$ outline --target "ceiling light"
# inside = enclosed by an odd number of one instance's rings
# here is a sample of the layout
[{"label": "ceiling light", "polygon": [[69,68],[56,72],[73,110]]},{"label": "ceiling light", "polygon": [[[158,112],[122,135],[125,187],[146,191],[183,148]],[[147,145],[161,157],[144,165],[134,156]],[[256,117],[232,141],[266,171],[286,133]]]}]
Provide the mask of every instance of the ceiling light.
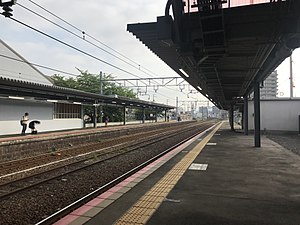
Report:
[{"label": "ceiling light", "polygon": [[57,103],[59,101],[57,100],[51,100],[47,99],[48,103],[49,102]]},{"label": "ceiling light", "polygon": [[188,78],[189,76],[183,69],[179,69],[179,70],[182,74]]},{"label": "ceiling light", "polygon": [[25,100],[24,99],[24,97],[12,96],[8,96],[8,98],[13,99]]}]

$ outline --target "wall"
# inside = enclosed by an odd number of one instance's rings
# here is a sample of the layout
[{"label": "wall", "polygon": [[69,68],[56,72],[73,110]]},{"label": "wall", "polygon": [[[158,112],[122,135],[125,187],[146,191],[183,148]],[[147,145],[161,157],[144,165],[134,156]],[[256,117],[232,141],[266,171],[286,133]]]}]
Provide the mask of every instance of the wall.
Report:
[{"label": "wall", "polygon": [[[261,100],[261,130],[284,131],[298,131],[299,129],[300,102],[300,99],[295,99],[290,100],[290,99],[265,100]],[[248,117],[249,129],[252,130],[254,129],[254,110],[253,101],[249,101],[249,115]]]},{"label": "wall", "polygon": [[[20,100],[14,100],[0,99],[0,135],[17,134],[21,133],[21,126],[19,121],[25,112],[28,112],[30,121],[33,120],[37,120],[41,121],[41,124],[36,126],[38,132],[50,131],[61,130],[83,128],[83,121],[80,119],[53,119],[53,103],[41,102],[35,102]],[[30,133],[30,129],[27,127],[27,133]]]}]

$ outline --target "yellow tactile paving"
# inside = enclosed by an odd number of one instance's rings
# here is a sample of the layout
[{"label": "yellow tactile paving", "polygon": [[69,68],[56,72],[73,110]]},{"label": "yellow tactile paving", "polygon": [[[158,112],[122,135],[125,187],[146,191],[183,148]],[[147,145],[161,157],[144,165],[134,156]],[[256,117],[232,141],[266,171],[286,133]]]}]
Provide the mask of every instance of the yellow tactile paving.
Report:
[{"label": "yellow tactile paving", "polygon": [[164,200],[168,194],[173,188],[185,172],[214,134],[221,127],[223,123],[220,123],[217,127],[198,144],[194,149],[187,153],[185,157],[180,161],[162,178],[143,196],[117,221],[113,225],[143,225],[147,222]]}]

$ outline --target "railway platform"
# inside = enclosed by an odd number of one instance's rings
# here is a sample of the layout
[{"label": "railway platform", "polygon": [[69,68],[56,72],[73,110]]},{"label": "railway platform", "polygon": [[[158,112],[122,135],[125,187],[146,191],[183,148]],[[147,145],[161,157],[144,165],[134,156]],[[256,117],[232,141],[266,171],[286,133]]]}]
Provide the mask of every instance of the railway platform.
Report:
[{"label": "railway platform", "polygon": [[104,125],[96,128],[89,128],[69,130],[47,132],[43,132],[36,134],[32,134],[28,133],[25,135],[16,134],[18,135],[10,135],[0,136],[0,162],[3,162],[11,160],[15,160],[36,155],[50,152],[57,151],[64,148],[80,144],[99,140],[105,138],[109,138],[118,135],[115,133],[124,134],[133,129],[141,130],[146,129],[151,129],[151,127],[162,126],[167,126],[171,124],[176,124],[173,122],[165,123],[167,122],[140,123],[134,121],[125,125],[120,125],[120,123],[115,123],[111,122],[106,128]]},{"label": "railway platform", "polygon": [[224,122],[219,126],[200,137],[196,137],[189,143],[174,150],[166,156],[143,169],[60,220],[55,225],[68,224],[77,225],[81,224],[96,225],[146,224],[151,225],[300,225],[300,156],[286,149],[269,139],[262,137],[262,148],[253,148],[253,136],[246,136],[240,133],[230,131],[228,122]]}]

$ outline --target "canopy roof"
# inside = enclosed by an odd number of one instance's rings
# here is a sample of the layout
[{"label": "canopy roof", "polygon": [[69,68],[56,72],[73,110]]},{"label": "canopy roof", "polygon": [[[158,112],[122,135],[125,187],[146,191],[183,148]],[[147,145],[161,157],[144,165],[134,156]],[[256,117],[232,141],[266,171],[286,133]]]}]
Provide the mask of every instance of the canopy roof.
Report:
[{"label": "canopy roof", "polygon": [[23,81],[9,79],[0,77],[0,96],[7,97],[11,96],[18,97],[27,97],[34,98],[37,100],[52,100],[72,103],[93,104],[105,104],[122,106],[142,108],[147,108],[161,110],[167,110],[175,108],[172,106],[145,101],[137,99],[128,98],[115,95],[113,96],[109,96],[97,94],[66,88],[41,84],[34,83]]},{"label": "canopy roof", "polygon": [[[226,109],[243,97],[248,95],[252,92],[254,82],[262,82],[283,60],[289,56],[295,48],[300,47],[300,1],[289,0],[230,8],[222,8],[223,1],[202,1],[198,0],[194,6],[189,6],[191,10],[186,11],[182,0],[168,0],[165,16],[158,17],[157,22],[129,24],[126,29],[131,32],[151,50],[175,71],[195,88],[209,99],[219,108]],[[173,15],[168,14],[171,7]]]}]

